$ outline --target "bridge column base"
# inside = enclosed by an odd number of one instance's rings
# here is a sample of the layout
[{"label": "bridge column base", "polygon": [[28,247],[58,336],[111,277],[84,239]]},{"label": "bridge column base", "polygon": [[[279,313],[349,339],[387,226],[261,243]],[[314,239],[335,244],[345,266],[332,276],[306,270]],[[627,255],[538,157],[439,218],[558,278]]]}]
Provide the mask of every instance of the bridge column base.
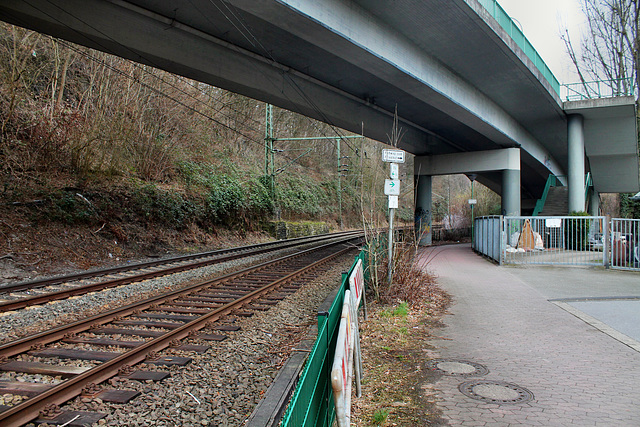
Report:
[{"label": "bridge column base", "polygon": [[521,216],[521,174],[520,169],[506,169],[502,171],[502,185],[501,206],[503,215],[510,216]]}]

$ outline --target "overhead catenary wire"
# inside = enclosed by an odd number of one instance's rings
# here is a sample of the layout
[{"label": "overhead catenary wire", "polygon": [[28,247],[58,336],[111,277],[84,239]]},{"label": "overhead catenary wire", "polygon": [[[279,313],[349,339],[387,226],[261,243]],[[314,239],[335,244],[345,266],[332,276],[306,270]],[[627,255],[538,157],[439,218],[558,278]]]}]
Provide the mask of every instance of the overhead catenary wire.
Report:
[{"label": "overhead catenary wire", "polygon": [[[106,68],[124,77],[132,80],[143,87],[157,94],[165,97],[187,109],[230,130],[235,132],[249,141],[256,143],[262,146],[264,142],[253,139],[253,137],[249,136],[205,113],[183,102],[160,90],[113,66],[104,61],[86,54],[84,55],[100,64]],[[73,50],[80,52],[79,50],[69,47]]]},{"label": "overhead catenary wire", "polygon": [[[166,80],[159,75],[153,73],[134,61],[123,59],[140,71],[175,89],[195,101],[208,107],[212,106],[190,93]],[[198,91],[211,101],[223,104],[219,109],[214,109],[215,113],[220,115],[228,119],[233,120],[234,118],[222,112],[226,107],[235,112],[242,115],[258,125],[262,125],[262,123],[254,119],[247,114],[233,108],[227,103],[221,101],[208,94],[204,94],[200,91]],[[99,63],[105,65],[104,61],[80,49],[73,44],[53,37],[49,37],[67,48],[91,60]],[[189,86],[195,90],[198,90],[183,78],[177,75],[173,74],[171,75],[178,77],[180,81]],[[251,130],[258,133],[262,131],[253,127],[245,125]],[[170,98],[171,96],[158,89],[166,97]],[[216,88],[215,86],[208,85],[209,87]]]},{"label": "overhead catenary wire", "polygon": [[[241,15],[233,11],[228,3],[224,0],[220,1],[242,27],[244,31],[217,5],[214,0],[208,0],[234,27],[253,47],[261,49],[265,56],[275,64],[280,64],[272,54],[260,41],[252,32],[248,25],[244,21]],[[282,76],[289,84],[322,119],[323,122],[330,126],[334,133],[339,137],[355,152],[355,148],[345,139],[341,137],[345,136],[340,131],[316,104],[292,78],[286,71]],[[304,116],[316,129],[320,133],[327,136],[323,131],[319,130],[314,122],[309,118]],[[267,76],[259,70],[257,70],[275,86],[279,86]],[[293,102],[286,93],[282,93],[288,100]],[[215,24],[208,19],[205,13],[205,19],[214,26]],[[191,0],[188,1],[197,8]]]}]

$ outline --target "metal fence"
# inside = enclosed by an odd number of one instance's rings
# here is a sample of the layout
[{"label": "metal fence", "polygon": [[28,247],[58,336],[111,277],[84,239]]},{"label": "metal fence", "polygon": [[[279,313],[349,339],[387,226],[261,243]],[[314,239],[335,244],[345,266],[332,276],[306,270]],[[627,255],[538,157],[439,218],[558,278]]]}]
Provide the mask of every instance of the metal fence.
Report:
[{"label": "metal fence", "polygon": [[362,260],[365,266],[365,280],[367,280],[368,272],[367,251],[361,251],[355,260],[348,273],[343,275],[341,284],[336,293],[334,298],[328,301],[326,307],[321,308],[318,313],[318,336],[304,368],[280,425],[284,427],[302,427],[306,426],[323,427],[329,427],[333,424],[335,417],[335,407],[332,396],[332,390],[330,382],[330,371],[336,344],[337,336],[345,290],[349,286],[348,278],[359,260]]},{"label": "metal fence", "polygon": [[567,84],[563,85],[564,95],[567,101],[571,101],[628,96],[634,96],[634,83],[633,78],[624,78],[622,79],[614,79],[595,81],[582,82]]},{"label": "metal fence", "polygon": [[640,271],[640,220],[636,219],[611,219],[610,248],[610,268]]},{"label": "metal fence", "polygon": [[501,238],[503,217],[501,216],[488,216],[475,218],[474,223],[472,245],[473,249],[482,254],[494,260],[500,264],[502,264]]},{"label": "metal fence", "polygon": [[604,217],[578,216],[566,216],[538,217],[504,217],[502,235],[502,261],[506,264],[541,264],[603,266],[606,264],[605,247],[606,222]]},{"label": "metal fence", "polygon": [[610,253],[617,256],[615,265],[620,268],[638,268],[639,261],[635,257],[640,257],[640,220],[634,220],[624,223],[620,220],[614,220],[615,233],[610,241],[608,237],[608,229],[605,217],[581,216],[527,217],[523,216],[513,217],[491,216],[475,218],[472,249],[502,264],[533,264],[606,266],[608,261],[613,266],[613,259],[609,257],[608,248],[618,244],[618,249]]}]

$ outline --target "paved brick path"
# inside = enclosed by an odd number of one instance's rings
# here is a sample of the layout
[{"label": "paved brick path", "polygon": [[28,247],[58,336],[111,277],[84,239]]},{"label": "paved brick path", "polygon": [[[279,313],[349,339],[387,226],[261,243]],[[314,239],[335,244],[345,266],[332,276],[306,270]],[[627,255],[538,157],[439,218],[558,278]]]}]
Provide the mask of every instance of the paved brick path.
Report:
[{"label": "paved brick path", "polygon": [[[455,298],[449,314],[443,318],[446,326],[440,330],[442,338],[433,342],[440,357],[468,360],[485,366],[490,370],[487,375],[475,378],[514,383],[531,391],[535,397],[532,402],[517,404],[493,404],[467,397],[458,391],[458,384],[471,379],[445,375],[435,385],[443,415],[451,425],[480,426],[524,425],[529,426],[640,426],[640,353],[610,337],[552,303],[535,287],[521,277],[535,275],[533,282],[548,284],[556,279],[558,288],[562,288],[562,277],[570,273],[566,270],[554,275],[554,269],[519,269],[499,267],[474,254],[466,244],[428,249],[422,256],[432,258],[427,268],[438,275],[438,282]],[[591,270],[602,277],[596,283],[600,286],[606,286],[608,271]],[[635,295],[640,295],[640,275],[627,277],[639,285]],[[595,284],[585,282],[585,289]],[[590,273],[582,270],[580,274]]]}]

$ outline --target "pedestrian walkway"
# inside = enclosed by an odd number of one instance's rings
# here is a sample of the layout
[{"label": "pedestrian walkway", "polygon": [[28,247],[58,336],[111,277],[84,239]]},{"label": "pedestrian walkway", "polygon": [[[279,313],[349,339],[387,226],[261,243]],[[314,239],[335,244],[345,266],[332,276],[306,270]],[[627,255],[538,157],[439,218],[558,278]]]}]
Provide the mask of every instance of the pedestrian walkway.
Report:
[{"label": "pedestrian walkway", "polygon": [[[581,311],[572,304],[573,313],[563,308],[564,301],[578,301],[588,297],[622,297],[640,296],[640,274],[595,269],[532,267],[500,267],[473,253],[468,244],[428,248],[422,254],[422,259],[431,259],[426,268],[438,276],[438,283],[453,296],[454,301],[443,321],[445,327],[440,330],[441,338],[432,341],[443,363],[434,365],[445,374],[435,384],[440,408],[451,425],[486,426],[640,426],[640,353],[629,345],[637,342],[632,339],[629,343],[607,333],[578,317]],[[474,364],[483,365],[489,373],[473,368]],[[587,321],[593,317],[581,316]]]}]

